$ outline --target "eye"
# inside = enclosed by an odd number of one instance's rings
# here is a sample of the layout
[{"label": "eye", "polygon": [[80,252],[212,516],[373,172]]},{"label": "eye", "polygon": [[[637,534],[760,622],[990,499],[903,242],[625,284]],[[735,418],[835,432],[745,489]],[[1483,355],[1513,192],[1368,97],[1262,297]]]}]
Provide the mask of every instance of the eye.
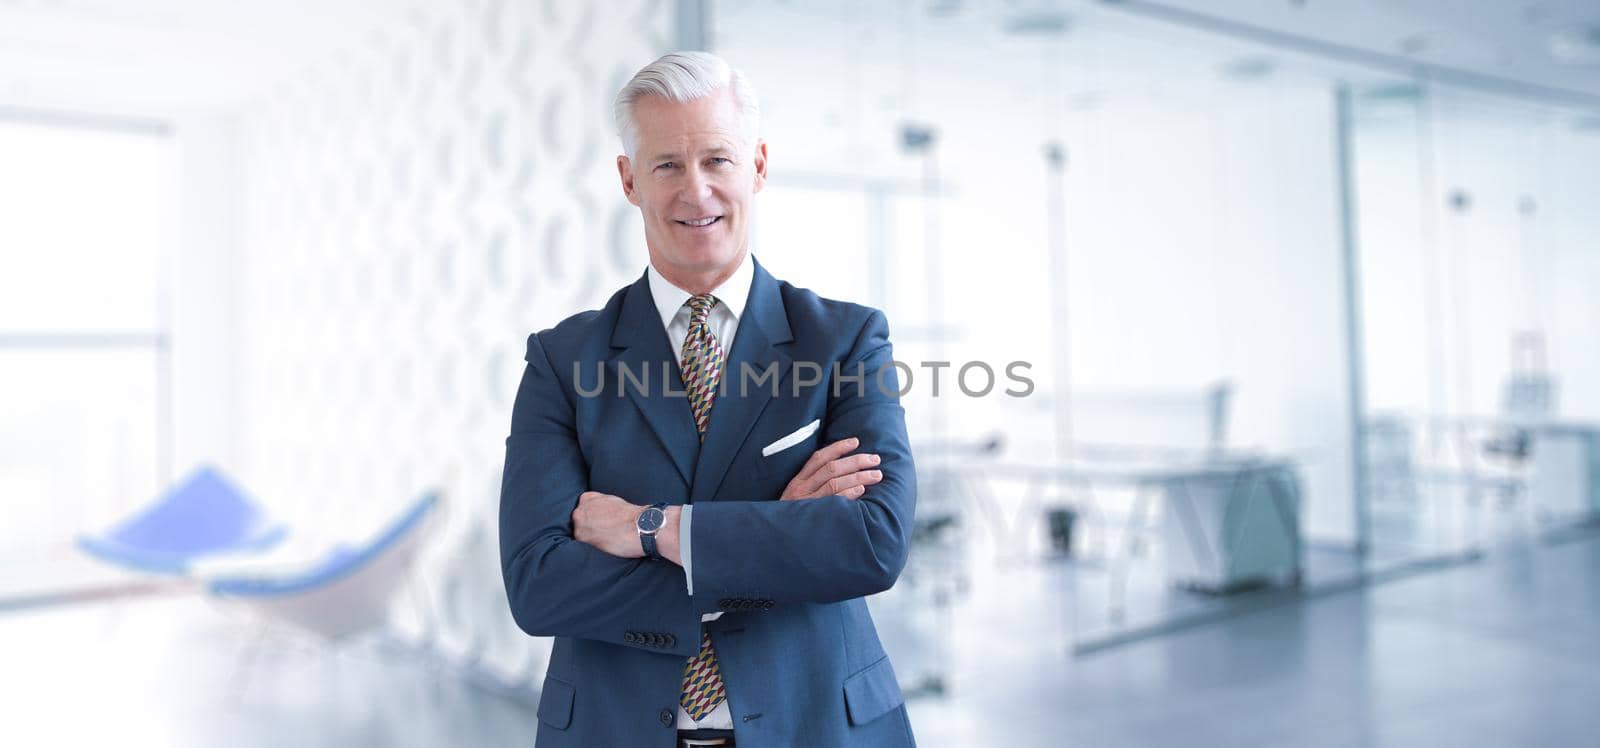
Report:
[{"label": "eye", "polygon": [[663,162],[655,167],[656,170],[677,168],[676,162]]},{"label": "eye", "polygon": [[710,163],[717,166],[723,166],[730,165],[733,163],[731,159],[726,157],[711,157]]}]

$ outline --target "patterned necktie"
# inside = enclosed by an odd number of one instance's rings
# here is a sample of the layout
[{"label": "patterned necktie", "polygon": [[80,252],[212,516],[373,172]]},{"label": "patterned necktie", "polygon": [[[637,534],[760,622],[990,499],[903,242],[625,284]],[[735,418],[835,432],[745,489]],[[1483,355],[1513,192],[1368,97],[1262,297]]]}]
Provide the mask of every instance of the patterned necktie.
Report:
[{"label": "patterned necktie", "polygon": [[[712,295],[693,296],[686,302],[691,310],[690,322],[682,351],[682,374],[697,430],[703,443],[723,364],[723,349],[709,328],[707,317],[717,301]],[[679,704],[690,717],[698,722],[725,700],[725,690],[714,649],[708,633],[703,629],[699,652],[686,662]]]}]

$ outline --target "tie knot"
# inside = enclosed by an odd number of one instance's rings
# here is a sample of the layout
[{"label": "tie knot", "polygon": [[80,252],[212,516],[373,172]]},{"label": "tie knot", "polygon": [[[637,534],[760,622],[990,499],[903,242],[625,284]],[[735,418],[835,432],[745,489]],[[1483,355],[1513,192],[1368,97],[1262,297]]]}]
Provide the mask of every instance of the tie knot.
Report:
[{"label": "tie knot", "polygon": [[710,311],[718,301],[712,294],[705,294],[690,297],[686,303],[691,308],[691,322],[701,322],[705,321]]}]

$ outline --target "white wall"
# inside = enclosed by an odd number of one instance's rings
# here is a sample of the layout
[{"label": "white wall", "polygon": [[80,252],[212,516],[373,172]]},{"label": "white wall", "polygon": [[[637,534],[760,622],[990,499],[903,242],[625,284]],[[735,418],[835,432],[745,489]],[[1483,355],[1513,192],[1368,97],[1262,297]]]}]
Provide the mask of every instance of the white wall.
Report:
[{"label": "white wall", "polygon": [[504,602],[495,532],[504,443],[528,334],[602,301],[641,273],[646,261],[636,212],[622,197],[616,182],[609,99],[632,72],[665,50],[672,3],[644,0],[625,4],[443,2],[367,37],[239,114],[243,195],[239,281],[241,471],[246,483],[295,522],[344,530],[372,527],[432,487],[443,487],[450,503],[442,541],[429,551],[427,584],[448,651],[475,657],[510,675],[538,668],[538,647],[513,626]]}]

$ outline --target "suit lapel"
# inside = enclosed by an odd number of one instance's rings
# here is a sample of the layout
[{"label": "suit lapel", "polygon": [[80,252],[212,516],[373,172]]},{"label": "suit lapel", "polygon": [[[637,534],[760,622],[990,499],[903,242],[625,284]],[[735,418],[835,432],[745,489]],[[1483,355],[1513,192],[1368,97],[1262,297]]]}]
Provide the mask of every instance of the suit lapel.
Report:
[{"label": "suit lapel", "polygon": [[[696,457],[701,448],[688,398],[680,394],[667,395],[668,390],[679,394],[683,390],[681,377],[674,353],[651,296],[646,277],[642,276],[628,289],[611,341],[612,347],[625,349],[613,357],[609,374],[612,383],[625,389],[674,463],[686,485],[693,482]],[[643,392],[633,383],[642,377],[647,377]],[[630,381],[623,378],[623,368],[636,378]],[[604,397],[613,392],[608,386]],[[668,380],[662,382],[664,371]]]},{"label": "suit lapel", "polygon": [[[750,372],[752,377],[764,377],[769,367],[776,367],[777,390],[782,393],[792,366],[786,346],[793,338],[776,281],[757,261],[744,314],[741,318],[732,349],[724,363],[721,388],[712,406],[707,433],[693,471],[691,496],[705,501],[714,497],[740,447],[747,437],[754,423],[771,399],[774,386],[772,380],[740,382],[743,372]],[[688,413],[687,398],[682,398],[684,413]]]}]

